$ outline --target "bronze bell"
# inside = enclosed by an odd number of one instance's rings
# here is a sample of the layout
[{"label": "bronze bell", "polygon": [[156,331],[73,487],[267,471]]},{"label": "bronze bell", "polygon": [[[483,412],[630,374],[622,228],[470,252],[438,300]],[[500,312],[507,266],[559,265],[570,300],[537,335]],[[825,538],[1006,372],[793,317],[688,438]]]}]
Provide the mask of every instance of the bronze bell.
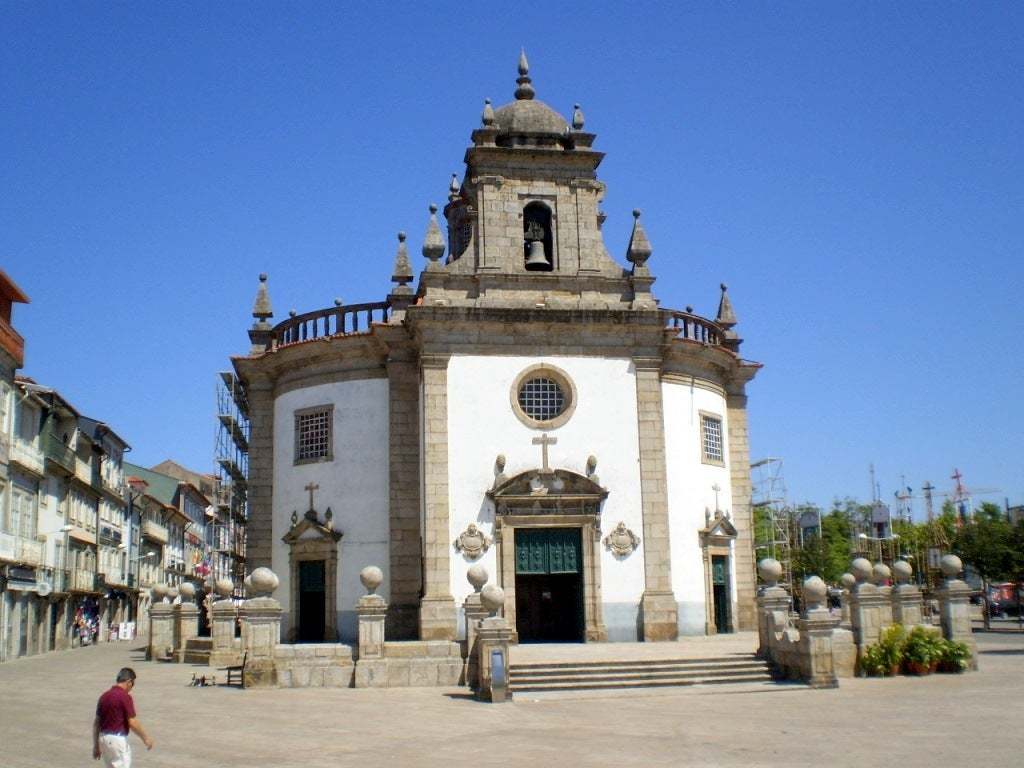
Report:
[{"label": "bronze bell", "polygon": [[527,257],[525,265],[527,270],[549,270],[550,266],[545,256],[544,249],[544,243],[540,240],[529,240],[527,248]]}]

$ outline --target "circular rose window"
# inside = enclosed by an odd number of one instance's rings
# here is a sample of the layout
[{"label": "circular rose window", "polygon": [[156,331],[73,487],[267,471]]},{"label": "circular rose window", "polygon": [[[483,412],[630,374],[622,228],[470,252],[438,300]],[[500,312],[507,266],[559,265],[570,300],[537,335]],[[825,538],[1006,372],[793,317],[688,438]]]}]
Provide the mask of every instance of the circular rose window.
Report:
[{"label": "circular rose window", "polygon": [[518,376],[513,386],[511,394],[513,409],[522,422],[533,428],[553,428],[565,423],[571,415],[575,405],[575,390],[570,379],[563,371],[546,364],[541,364],[527,369]]}]

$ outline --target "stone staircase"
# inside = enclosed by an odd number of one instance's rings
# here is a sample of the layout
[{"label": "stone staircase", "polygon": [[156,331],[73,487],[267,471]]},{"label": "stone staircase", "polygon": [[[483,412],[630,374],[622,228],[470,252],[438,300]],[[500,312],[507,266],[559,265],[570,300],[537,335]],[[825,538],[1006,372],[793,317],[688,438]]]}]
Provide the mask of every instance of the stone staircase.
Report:
[{"label": "stone staircase", "polygon": [[634,689],[677,686],[767,683],[773,681],[768,664],[752,654],[733,654],[706,658],[680,658],[625,660],[603,660],[572,662],[551,662],[511,663],[509,670],[510,689],[515,693],[526,692]]},{"label": "stone staircase", "polygon": [[186,640],[183,658],[184,663],[193,664],[209,664],[210,657],[212,650],[212,639],[208,637],[197,637]]}]

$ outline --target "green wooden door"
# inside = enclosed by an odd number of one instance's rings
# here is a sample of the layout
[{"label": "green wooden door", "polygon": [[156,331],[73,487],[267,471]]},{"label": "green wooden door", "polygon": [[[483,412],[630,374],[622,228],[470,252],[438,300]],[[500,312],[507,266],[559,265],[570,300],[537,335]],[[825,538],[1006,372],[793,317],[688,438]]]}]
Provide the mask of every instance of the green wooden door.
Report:
[{"label": "green wooden door", "polygon": [[516,575],[565,574],[582,573],[581,533],[579,528],[538,528],[536,529],[520,529],[515,532]]}]

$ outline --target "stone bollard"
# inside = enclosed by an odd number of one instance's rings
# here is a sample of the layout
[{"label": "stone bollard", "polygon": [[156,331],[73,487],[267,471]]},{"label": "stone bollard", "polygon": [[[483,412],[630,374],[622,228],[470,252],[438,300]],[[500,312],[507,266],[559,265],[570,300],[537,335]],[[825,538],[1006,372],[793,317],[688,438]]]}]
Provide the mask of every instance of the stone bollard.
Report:
[{"label": "stone bollard", "polygon": [[235,631],[237,611],[231,596],[235,587],[230,579],[220,579],[214,585],[218,599],[214,601],[211,607],[211,645],[210,666],[229,666],[238,665],[240,658],[239,650],[235,645]]},{"label": "stone bollard", "polygon": [[269,595],[279,586],[279,579],[269,568],[261,567],[254,570],[248,579],[250,591],[256,595],[244,602],[239,613],[242,624],[242,647],[244,654],[244,663],[242,675],[243,688],[256,687],[273,687],[277,685],[276,669],[274,659],[275,649],[280,640],[282,609],[280,603]]},{"label": "stone bollard", "polygon": [[883,601],[879,607],[879,623],[881,631],[893,624],[893,618],[890,580],[892,576],[890,568],[881,562],[874,565],[872,571],[872,579]]},{"label": "stone bollard", "polygon": [[790,596],[786,590],[778,585],[778,581],[782,574],[782,565],[776,559],[764,558],[758,564],[758,570],[764,583],[758,590],[757,597],[759,646],[757,652],[759,658],[770,659],[773,627],[785,627],[790,605]]},{"label": "stone bollard", "polygon": [[854,641],[857,647],[858,660],[866,647],[878,642],[881,630],[880,623],[880,609],[883,602],[888,602],[878,592],[877,587],[869,581],[873,570],[870,561],[863,558],[856,558],[851,565],[851,572],[856,579],[856,583],[850,591],[850,617]]},{"label": "stone bollard", "polygon": [[466,627],[466,643],[463,655],[465,666],[463,670],[463,678],[471,689],[475,691],[480,683],[480,669],[476,649],[476,632],[480,622],[487,618],[487,611],[480,599],[480,591],[487,582],[488,573],[486,568],[478,563],[471,566],[466,573],[466,578],[473,587],[473,591],[466,597],[466,601],[462,605],[462,611],[465,617]]},{"label": "stone bollard", "polygon": [[800,662],[801,677],[811,688],[833,688],[838,686],[836,666],[833,660],[833,631],[839,626],[839,619],[833,617],[827,607],[827,586],[818,576],[811,576],[803,582],[802,588],[803,600],[803,611],[797,625],[799,632],[798,650]]},{"label": "stone bollard", "polygon": [[504,603],[504,591],[495,585],[486,585],[481,591],[481,602],[489,613],[489,617],[479,621],[476,633],[477,664],[479,671],[479,682],[476,692],[476,699],[497,703],[510,700],[513,695],[508,682],[509,676],[509,646],[513,632],[505,619],[497,615]]},{"label": "stone bollard", "polygon": [[977,650],[972,631],[970,613],[970,587],[963,581],[957,578],[963,567],[960,558],[952,554],[941,557],[940,567],[945,578],[941,587],[936,590],[937,594],[943,636],[948,640],[965,643],[971,651],[970,669],[977,670]]},{"label": "stone bollard", "polygon": [[181,600],[174,608],[174,646],[173,657],[175,662],[182,664],[185,660],[186,649],[189,640],[198,637],[199,613],[199,608],[194,601],[196,591],[195,585],[190,582],[183,582],[178,589]]},{"label": "stone bollard", "polygon": [[360,579],[368,593],[358,600],[357,608],[358,618],[358,660],[384,658],[385,618],[388,606],[383,597],[374,593],[383,581],[383,574],[380,568],[375,566],[366,566],[360,573]]},{"label": "stone bollard", "polygon": [[173,652],[175,631],[174,626],[174,608],[166,599],[168,595],[168,587],[163,584],[158,584],[152,590],[152,600],[149,612],[149,642],[147,648],[147,660],[163,660],[169,658]]},{"label": "stone bollard", "polygon": [[913,575],[913,568],[908,562],[900,560],[893,564],[893,574],[897,583],[892,589],[891,594],[892,614],[894,622],[899,623],[909,628],[923,623],[923,607],[922,596],[918,587],[910,582]]},{"label": "stone bollard", "polygon": [[852,574],[847,572],[842,575],[840,580],[842,585],[842,589],[840,598],[841,616],[841,624],[845,626],[850,624],[850,610],[849,599],[850,591],[856,583],[856,579]]}]

